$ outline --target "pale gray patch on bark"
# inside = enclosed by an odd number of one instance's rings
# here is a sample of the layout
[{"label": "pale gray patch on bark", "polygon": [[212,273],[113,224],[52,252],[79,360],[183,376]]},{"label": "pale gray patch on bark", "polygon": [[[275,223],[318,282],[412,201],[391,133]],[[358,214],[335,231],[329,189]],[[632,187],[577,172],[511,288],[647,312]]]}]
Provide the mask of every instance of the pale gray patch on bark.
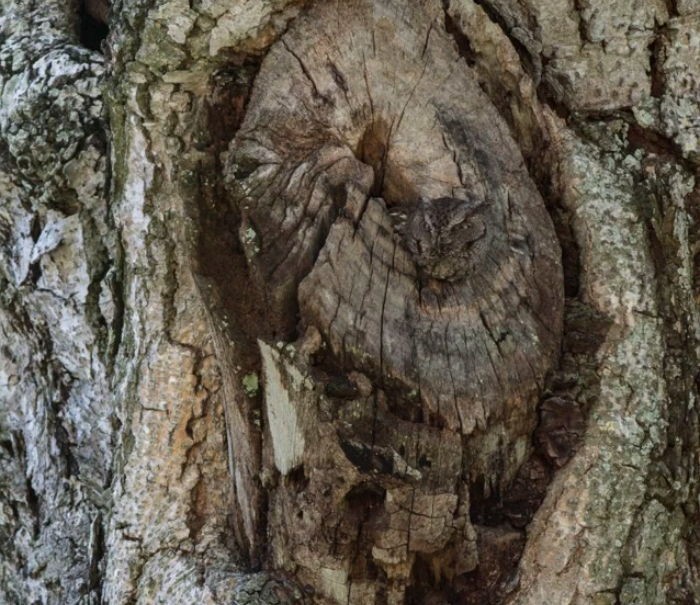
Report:
[{"label": "pale gray patch on bark", "polygon": [[0,331],[3,345],[0,351],[0,390],[3,498],[2,533],[3,549],[0,597],[4,602],[85,603],[99,600],[103,518],[108,506],[114,422],[107,378],[114,343],[119,337],[118,271],[115,263],[117,249],[105,202],[107,147],[101,95],[104,58],[79,46],[76,34],[76,4],[60,2],[22,3],[5,3],[0,14],[0,138],[0,189],[3,202],[0,208]]}]

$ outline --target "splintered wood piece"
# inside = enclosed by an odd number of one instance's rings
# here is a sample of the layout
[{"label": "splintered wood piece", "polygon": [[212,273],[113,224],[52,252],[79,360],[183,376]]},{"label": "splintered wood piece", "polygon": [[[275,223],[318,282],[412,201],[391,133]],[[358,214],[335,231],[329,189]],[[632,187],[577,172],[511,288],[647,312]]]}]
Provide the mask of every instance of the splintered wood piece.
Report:
[{"label": "splintered wood piece", "polygon": [[[325,397],[322,387],[311,379],[311,371],[298,344],[277,348],[260,341],[265,395],[265,423],[268,433],[268,471],[262,475],[278,482],[268,490],[270,495],[268,537],[273,566],[293,571],[302,584],[308,584],[333,603],[375,603],[376,590],[387,590],[401,603],[417,556],[430,560],[436,579],[452,577],[476,567],[476,535],[468,520],[469,498],[467,490],[460,488],[462,468],[461,436],[456,432],[397,419],[386,409],[382,392],[334,400]],[[385,579],[377,584],[377,575],[385,574]]]}]

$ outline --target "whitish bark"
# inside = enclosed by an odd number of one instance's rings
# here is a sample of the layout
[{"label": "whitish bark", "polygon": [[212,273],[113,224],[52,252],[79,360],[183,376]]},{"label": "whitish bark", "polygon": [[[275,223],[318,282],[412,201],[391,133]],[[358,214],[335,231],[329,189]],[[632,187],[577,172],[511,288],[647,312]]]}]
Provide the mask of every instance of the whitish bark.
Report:
[{"label": "whitish bark", "polygon": [[0,470],[0,537],[3,555],[0,560],[0,600],[7,602],[95,602],[99,594],[99,562],[102,555],[102,525],[109,497],[115,416],[108,392],[111,354],[117,347],[120,312],[116,259],[117,247],[105,201],[106,141],[99,84],[103,71],[103,58],[78,45],[74,13],[62,2],[8,3],[0,8],[3,42],[0,48],[0,131],[2,135],[0,174],[2,197],[0,208],[2,311],[0,315],[0,432],[2,441]]},{"label": "whitish bark", "polygon": [[[354,603],[667,604],[700,602],[697,413],[700,167],[700,7],[692,0],[614,0],[602,6],[541,0],[351,0],[339,3],[284,0],[119,1],[112,5],[104,54],[97,50],[104,3],[8,0],[0,6],[0,601],[11,603]],[[442,281],[418,269],[395,222],[413,211],[417,198],[483,197],[488,247],[458,280]]]}]

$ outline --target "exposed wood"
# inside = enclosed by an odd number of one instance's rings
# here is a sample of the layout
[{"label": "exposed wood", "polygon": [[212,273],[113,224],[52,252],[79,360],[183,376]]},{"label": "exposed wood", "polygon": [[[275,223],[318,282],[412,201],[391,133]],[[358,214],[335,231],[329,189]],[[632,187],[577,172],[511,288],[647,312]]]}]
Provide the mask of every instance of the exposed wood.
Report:
[{"label": "exposed wood", "polygon": [[[318,329],[328,348],[325,370],[366,372],[376,389],[370,397],[353,399],[346,405],[355,415],[333,412],[322,432],[305,416],[323,404],[292,383],[303,381],[303,368],[280,370],[268,345],[262,346],[268,428],[277,471],[286,477],[296,467],[304,479],[272,487],[270,526],[275,564],[295,572],[337,602],[372,603],[385,591],[390,603],[401,603],[420,566],[432,569],[434,583],[475,567],[474,533],[465,515],[470,485],[481,484],[498,493],[510,482],[527,453],[540,389],[559,352],[563,302],[560,252],[549,216],[508,130],[445,31],[442,7],[435,1],[415,5],[386,1],[319,5],[297,20],[263,60],[244,121],[231,146],[228,173],[230,190],[243,218],[239,232],[254,284],[265,293],[274,340],[292,338],[298,325]],[[416,253],[397,229],[390,212],[416,213],[419,197],[436,206],[444,196],[482,199],[481,254],[444,259],[456,268],[423,270]],[[348,500],[368,498],[374,494],[360,535],[335,538],[330,528],[347,524]],[[428,473],[416,461],[444,461]],[[286,524],[294,510],[309,521]],[[304,443],[323,443],[319,451],[307,452]],[[426,515],[432,519],[424,530],[419,520]],[[409,219],[406,230],[417,229],[415,219]],[[323,488],[315,482],[321,467]],[[332,568],[333,582],[323,575]]]}]

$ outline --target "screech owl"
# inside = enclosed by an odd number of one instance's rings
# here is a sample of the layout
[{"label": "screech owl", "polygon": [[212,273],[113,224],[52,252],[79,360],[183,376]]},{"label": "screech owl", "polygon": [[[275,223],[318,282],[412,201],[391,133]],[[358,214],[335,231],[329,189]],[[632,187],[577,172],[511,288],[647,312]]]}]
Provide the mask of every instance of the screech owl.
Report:
[{"label": "screech owl", "polygon": [[447,281],[455,281],[471,273],[482,257],[488,246],[487,235],[487,225],[484,219],[485,201],[473,196],[466,196],[466,199],[443,197],[430,200],[421,197],[418,203],[408,216],[401,230],[404,245],[421,271],[434,278]]}]

